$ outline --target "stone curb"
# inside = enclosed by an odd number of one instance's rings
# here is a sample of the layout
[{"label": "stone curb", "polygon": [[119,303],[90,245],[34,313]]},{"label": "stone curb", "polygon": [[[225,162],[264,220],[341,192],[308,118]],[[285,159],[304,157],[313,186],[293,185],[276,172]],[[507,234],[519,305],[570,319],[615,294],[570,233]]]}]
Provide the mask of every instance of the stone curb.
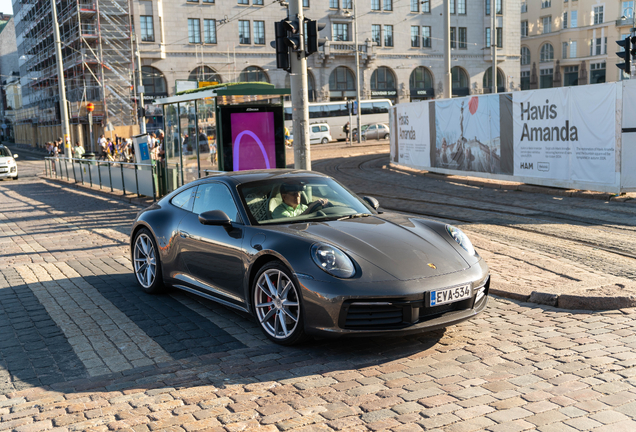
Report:
[{"label": "stone curb", "polygon": [[620,196],[613,193],[587,191],[570,189],[564,189],[544,186],[532,185],[523,183],[499,180],[494,180],[452,175],[447,175],[414,169],[398,165],[392,162],[386,168],[390,170],[403,173],[416,174],[444,181],[458,183],[487,188],[491,188],[551,195],[585,198],[624,203],[636,205],[636,196],[633,194]]},{"label": "stone curb", "polygon": [[620,296],[614,297],[594,296],[590,296],[567,294],[560,294],[546,293],[534,291],[529,295],[510,292],[498,289],[490,288],[489,294],[518,301],[556,307],[561,309],[574,310],[600,311],[630,309],[636,307],[636,297],[632,296]]}]

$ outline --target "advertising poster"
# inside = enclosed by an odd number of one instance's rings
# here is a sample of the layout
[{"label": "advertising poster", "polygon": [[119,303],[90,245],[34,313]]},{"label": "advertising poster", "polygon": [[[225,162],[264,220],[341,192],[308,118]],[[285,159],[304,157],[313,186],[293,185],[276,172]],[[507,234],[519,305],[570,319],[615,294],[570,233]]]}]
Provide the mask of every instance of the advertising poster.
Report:
[{"label": "advertising poster", "polygon": [[615,128],[616,94],[612,84],[539,90],[530,92],[514,92],[513,98],[514,140],[514,175],[551,179],[580,181],[611,184],[615,182]]},{"label": "advertising poster", "polygon": [[400,104],[395,107],[395,116],[394,123],[397,128],[396,138],[397,146],[397,159],[398,163],[420,167],[430,167],[430,142],[429,119],[429,104],[426,102],[416,102],[412,103]]},{"label": "advertising poster", "polygon": [[273,112],[235,112],[230,114],[230,119],[232,150],[232,159],[233,171],[256,169],[265,169],[276,168],[275,124]]},{"label": "advertising poster", "polygon": [[[452,99],[435,102],[435,132],[434,167],[463,171],[472,171],[496,174],[506,173],[507,169],[502,170],[501,118],[500,114],[501,98],[510,98],[505,95],[490,95],[484,96]],[[511,128],[509,121],[504,127]]]},{"label": "advertising poster", "polygon": [[143,134],[141,135],[133,136],[133,147],[134,147],[136,163],[150,163],[150,152],[149,145],[148,141],[150,137],[148,134]]}]

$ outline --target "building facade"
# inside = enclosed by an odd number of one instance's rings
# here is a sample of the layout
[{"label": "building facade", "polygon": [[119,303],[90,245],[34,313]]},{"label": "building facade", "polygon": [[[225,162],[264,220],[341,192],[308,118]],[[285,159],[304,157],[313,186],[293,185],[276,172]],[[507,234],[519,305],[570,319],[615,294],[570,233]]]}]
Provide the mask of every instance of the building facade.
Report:
[{"label": "building facade", "polygon": [[0,81],[1,85],[0,90],[1,101],[0,106],[0,140],[5,141],[13,141],[14,135],[15,111],[21,107],[21,88],[19,76],[18,58],[14,22],[12,16],[0,13]]},{"label": "building facade", "polygon": [[[281,87],[289,87],[289,74],[276,68],[275,51],[269,44],[274,38],[274,22],[286,18],[288,10],[277,2],[258,0],[196,0],[180,2],[133,0],[134,25],[139,41],[145,94],[150,98],[173,95],[185,81],[227,82],[242,81],[266,81]],[[361,92],[362,98],[388,98],[395,102],[404,102],[441,97],[443,75],[443,0],[367,0],[357,2]],[[355,56],[353,16],[353,0],[303,0],[305,16],[327,25],[320,35],[330,40],[308,59],[309,73],[309,96],[312,101],[340,100],[355,97]],[[492,73],[487,73],[492,65],[490,50],[490,0],[451,0],[451,22],[453,94],[457,96],[490,92]],[[510,91],[520,89],[519,66],[519,3],[515,1],[493,0],[497,9],[498,91]]]},{"label": "building facade", "polygon": [[622,71],[614,65],[623,61],[614,53],[622,49],[614,42],[626,37],[634,25],[634,0],[625,1],[621,0],[526,0],[521,2],[521,89],[531,89],[613,82],[624,78]]}]

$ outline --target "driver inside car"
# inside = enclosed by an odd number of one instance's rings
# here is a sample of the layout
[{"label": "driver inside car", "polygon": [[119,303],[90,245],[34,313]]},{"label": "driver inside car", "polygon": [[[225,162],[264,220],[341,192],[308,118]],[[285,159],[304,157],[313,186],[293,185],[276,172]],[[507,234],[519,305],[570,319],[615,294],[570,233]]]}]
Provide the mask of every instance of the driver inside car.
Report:
[{"label": "driver inside car", "polygon": [[294,217],[315,212],[320,208],[325,206],[329,203],[327,199],[319,199],[311,203],[309,206],[301,203],[301,193],[305,187],[303,184],[295,184],[285,183],[280,186],[280,188],[282,203],[278,205],[272,213],[272,217],[275,219],[287,217]]}]

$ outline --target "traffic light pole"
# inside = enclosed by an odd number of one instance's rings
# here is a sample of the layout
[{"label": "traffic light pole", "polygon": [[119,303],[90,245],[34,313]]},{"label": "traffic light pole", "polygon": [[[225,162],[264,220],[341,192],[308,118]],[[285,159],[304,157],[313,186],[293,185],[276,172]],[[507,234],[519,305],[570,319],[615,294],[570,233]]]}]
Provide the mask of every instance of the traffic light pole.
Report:
[{"label": "traffic light pole", "polygon": [[138,67],[138,77],[139,83],[137,87],[138,93],[138,106],[140,134],[145,134],[146,132],[145,112],[144,93],[143,83],[142,76],[142,69],[140,57],[140,46],[138,38],[136,41],[136,56]]},{"label": "traffic light pole", "polygon": [[290,57],[290,64],[291,68],[290,79],[292,103],[293,130],[294,140],[294,165],[296,169],[311,170],[311,164],[309,130],[308,95],[307,84],[307,63],[305,50],[304,29],[304,18],[302,4],[302,0],[289,0],[289,19],[298,19],[299,26],[300,44],[298,51],[292,51]]}]

